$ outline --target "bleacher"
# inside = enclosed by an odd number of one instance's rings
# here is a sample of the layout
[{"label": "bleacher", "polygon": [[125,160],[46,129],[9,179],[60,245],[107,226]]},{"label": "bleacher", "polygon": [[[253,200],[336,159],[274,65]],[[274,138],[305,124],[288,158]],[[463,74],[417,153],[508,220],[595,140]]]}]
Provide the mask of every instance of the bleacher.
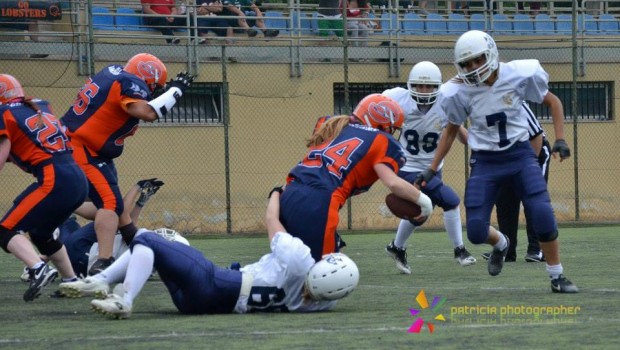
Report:
[{"label": "bleacher", "polygon": [[[370,32],[369,40],[378,42],[384,40],[382,37],[397,35],[405,40],[409,37],[457,36],[468,30],[475,29],[484,30],[496,36],[570,36],[572,32],[572,8],[558,6],[567,2],[543,2],[539,13],[530,13],[527,0],[525,9],[520,10],[515,7],[516,2],[506,2],[492,0],[488,9],[486,1],[472,2],[466,13],[461,10],[452,10],[448,0],[448,7],[439,9],[430,9],[430,13],[415,12],[416,8],[372,8],[369,18],[379,26]],[[126,38],[145,40],[162,37],[158,30],[144,25],[144,19],[147,15],[143,15],[138,4],[130,4],[116,0],[93,1],[92,17],[83,12],[78,14],[79,21],[71,24],[75,27],[72,33],[87,33],[92,27],[95,40],[104,41]],[[286,3],[277,4],[263,3],[266,28],[280,30],[280,36],[270,41],[281,41],[295,39],[311,41],[319,38],[317,5],[302,4],[298,1],[291,7]],[[620,35],[620,8],[614,7],[615,2],[595,1],[583,0],[579,9],[577,35],[594,36]],[[72,2],[74,11],[87,11],[83,3]],[[189,28],[179,28],[180,36],[190,40]],[[189,23],[194,23],[192,7],[188,6]]]}]

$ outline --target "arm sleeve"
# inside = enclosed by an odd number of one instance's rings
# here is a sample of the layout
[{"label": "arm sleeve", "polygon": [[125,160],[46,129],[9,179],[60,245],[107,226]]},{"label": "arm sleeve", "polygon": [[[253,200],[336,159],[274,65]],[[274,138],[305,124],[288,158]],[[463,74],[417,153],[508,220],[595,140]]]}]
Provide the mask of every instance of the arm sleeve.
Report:
[{"label": "arm sleeve", "polygon": [[271,250],[274,255],[287,269],[288,273],[296,275],[305,275],[309,269],[315,262],[310,253],[310,248],[305,245],[299,238],[293,237],[289,234],[284,232],[277,232],[271,242]]}]

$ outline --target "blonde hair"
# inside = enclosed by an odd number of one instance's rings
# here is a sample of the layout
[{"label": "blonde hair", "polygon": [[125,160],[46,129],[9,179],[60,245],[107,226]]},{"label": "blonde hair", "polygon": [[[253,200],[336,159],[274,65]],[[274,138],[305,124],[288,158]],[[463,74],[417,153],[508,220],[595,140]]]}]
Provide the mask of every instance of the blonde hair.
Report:
[{"label": "blonde hair", "polygon": [[337,136],[351,121],[351,117],[346,115],[342,115],[338,116],[335,116],[325,121],[306,143],[306,147],[312,147],[317,146],[331,140]]},{"label": "blonde hair", "polygon": [[44,126],[43,115],[42,111],[40,107],[36,101],[33,100],[35,99],[28,97],[30,98],[23,98],[23,103],[33,110],[35,110],[38,116],[37,124],[36,125],[38,129],[42,128]]}]

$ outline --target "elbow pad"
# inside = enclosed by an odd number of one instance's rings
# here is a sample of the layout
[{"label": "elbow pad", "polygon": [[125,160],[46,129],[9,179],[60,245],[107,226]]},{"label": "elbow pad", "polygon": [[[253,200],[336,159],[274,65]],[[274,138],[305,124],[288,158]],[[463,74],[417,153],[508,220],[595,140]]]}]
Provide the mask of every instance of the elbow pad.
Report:
[{"label": "elbow pad", "polygon": [[425,194],[421,192],[420,193],[419,197],[416,202],[421,208],[421,215],[429,217],[433,211],[433,207],[431,199]]},{"label": "elbow pad", "polygon": [[183,93],[178,87],[172,87],[155,99],[148,102],[149,105],[154,109],[158,116],[160,118],[166,115],[168,111],[172,108],[181,97]]}]

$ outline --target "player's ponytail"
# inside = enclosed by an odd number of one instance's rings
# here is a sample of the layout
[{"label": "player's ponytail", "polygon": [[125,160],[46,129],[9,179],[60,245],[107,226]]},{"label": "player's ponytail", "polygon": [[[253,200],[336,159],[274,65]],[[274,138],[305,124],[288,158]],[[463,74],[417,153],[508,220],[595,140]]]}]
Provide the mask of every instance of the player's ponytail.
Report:
[{"label": "player's ponytail", "polygon": [[41,109],[37,102],[35,101],[31,98],[24,98],[23,103],[29,107],[37,112],[38,118],[37,124],[37,128],[40,128],[44,126],[43,118],[43,114]]},{"label": "player's ponytail", "polygon": [[306,147],[312,147],[317,146],[326,142],[330,140],[339,135],[342,130],[348,125],[350,121],[350,117],[346,115],[342,115],[333,117],[325,121],[315,133],[307,140]]}]

